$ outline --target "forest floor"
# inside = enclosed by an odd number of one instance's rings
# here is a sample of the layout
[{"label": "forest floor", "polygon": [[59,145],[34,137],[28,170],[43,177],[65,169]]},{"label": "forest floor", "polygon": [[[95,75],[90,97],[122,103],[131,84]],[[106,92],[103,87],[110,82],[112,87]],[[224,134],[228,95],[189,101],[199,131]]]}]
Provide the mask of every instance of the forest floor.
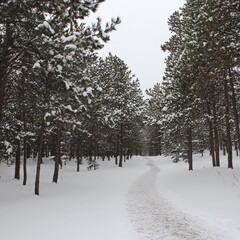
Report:
[{"label": "forest floor", "polygon": [[116,167],[113,161],[99,161],[101,167],[95,171],[87,171],[87,164],[81,165],[81,172],[76,172],[76,165],[75,161],[68,162],[60,172],[58,185],[51,183],[54,166],[52,161],[45,159],[41,171],[40,196],[34,196],[34,183],[36,163],[33,159],[28,162],[28,186],[22,186],[21,181],[13,180],[14,166],[0,165],[0,227],[1,239],[8,240],[64,240],[68,239],[75,240],[177,240],[240,240],[240,158],[235,158],[234,163],[234,169],[227,169],[226,157],[222,157],[222,167],[212,168],[209,154],[204,156],[194,155],[194,171],[189,172],[187,164],[183,162],[173,163],[169,157],[134,157],[125,163],[123,168]]}]

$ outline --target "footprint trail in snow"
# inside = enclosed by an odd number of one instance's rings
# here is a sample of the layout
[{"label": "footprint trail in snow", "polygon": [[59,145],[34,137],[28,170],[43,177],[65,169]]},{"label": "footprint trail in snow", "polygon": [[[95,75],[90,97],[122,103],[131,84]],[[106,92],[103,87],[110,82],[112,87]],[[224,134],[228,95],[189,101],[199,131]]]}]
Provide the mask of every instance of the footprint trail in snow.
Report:
[{"label": "footprint trail in snow", "polygon": [[140,177],[136,181],[130,189],[128,193],[127,208],[130,215],[131,221],[134,227],[139,234],[139,237],[145,240],[219,240],[219,237],[210,235],[208,231],[200,227],[189,217],[176,209],[159,194],[156,189],[155,183],[160,170],[154,163],[152,160],[148,160],[147,164],[150,168],[150,170]]}]

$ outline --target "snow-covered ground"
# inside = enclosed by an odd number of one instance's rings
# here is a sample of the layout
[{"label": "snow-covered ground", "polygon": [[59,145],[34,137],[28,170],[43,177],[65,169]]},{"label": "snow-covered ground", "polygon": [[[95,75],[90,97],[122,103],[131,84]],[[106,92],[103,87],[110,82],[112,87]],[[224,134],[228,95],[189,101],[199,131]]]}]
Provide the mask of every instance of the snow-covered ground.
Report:
[{"label": "snow-covered ground", "polygon": [[234,170],[227,169],[226,159],[222,158],[222,168],[212,168],[210,158],[207,154],[203,157],[195,156],[194,161],[194,171],[188,172],[186,163],[182,162],[175,164],[167,157],[135,157],[125,163],[123,168],[116,167],[113,161],[100,161],[101,167],[95,171],[87,171],[87,165],[83,165],[80,173],[76,172],[76,165],[74,161],[67,163],[60,172],[58,184],[52,184],[53,163],[45,160],[41,170],[40,196],[34,196],[35,162],[28,161],[28,186],[22,186],[22,181],[13,180],[14,166],[0,165],[0,234],[2,240],[59,240],[74,239],[95,240],[175,240],[179,239],[200,240],[240,240],[240,158],[236,158],[234,162]]}]

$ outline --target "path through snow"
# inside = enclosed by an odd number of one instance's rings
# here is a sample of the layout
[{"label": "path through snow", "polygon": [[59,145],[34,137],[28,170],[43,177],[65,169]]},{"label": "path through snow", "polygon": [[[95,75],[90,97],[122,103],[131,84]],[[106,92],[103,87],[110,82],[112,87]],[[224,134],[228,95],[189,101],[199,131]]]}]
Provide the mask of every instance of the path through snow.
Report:
[{"label": "path through snow", "polygon": [[134,227],[139,234],[139,237],[145,240],[178,240],[182,239],[187,240],[216,240],[220,238],[209,233],[209,230],[204,229],[201,224],[201,228],[196,222],[196,220],[191,218],[171,205],[164,197],[159,194],[156,188],[157,175],[162,171],[155,165],[153,160],[148,159],[147,165],[150,167],[149,171],[137,179],[130,189],[128,193],[127,208],[129,212],[132,223]]}]

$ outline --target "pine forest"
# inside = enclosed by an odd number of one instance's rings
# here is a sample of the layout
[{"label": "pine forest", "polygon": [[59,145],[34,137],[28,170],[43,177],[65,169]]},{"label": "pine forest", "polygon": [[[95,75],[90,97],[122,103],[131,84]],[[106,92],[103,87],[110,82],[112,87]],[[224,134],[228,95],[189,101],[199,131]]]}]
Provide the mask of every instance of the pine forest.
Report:
[{"label": "pine forest", "polygon": [[76,171],[81,171],[82,160],[88,161],[88,170],[97,170],[102,161],[112,161],[121,168],[133,155],[171,156],[173,162],[186,161],[190,170],[194,170],[194,154],[209,151],[209,160],[214,168],[220,166],[221,155],[227,155],[227,168],[234,168],[233,156],[240,155],[240,26],[240,2],[236,0],[189,0],[169,17],[168,24],[172,35],[166,42],[161,44],[161,50],[168,54],[165,62],[166,66],[163,79],[144,93],[141,89],[140,81],[122,59],[110,52],[104,59],[98,53],[110,39],[112,33],[122,24],[119,16],[104,25],[99,17],[93,24],[86,24],[85,19],[92,13],[96,12],[104,0],[83,0],[79,1],[61,0],[51,1],[21,0],[3,0],[0,4],[0,164],[14,165],[14,178],[22,181],[23,185],[27,184],[29,159],[36,159],[36,172],[34,194],[39,195],[41,166],[48,157],[52,160],[53,182],[57,183],[61,169],[69,161],[76,161]]}]

